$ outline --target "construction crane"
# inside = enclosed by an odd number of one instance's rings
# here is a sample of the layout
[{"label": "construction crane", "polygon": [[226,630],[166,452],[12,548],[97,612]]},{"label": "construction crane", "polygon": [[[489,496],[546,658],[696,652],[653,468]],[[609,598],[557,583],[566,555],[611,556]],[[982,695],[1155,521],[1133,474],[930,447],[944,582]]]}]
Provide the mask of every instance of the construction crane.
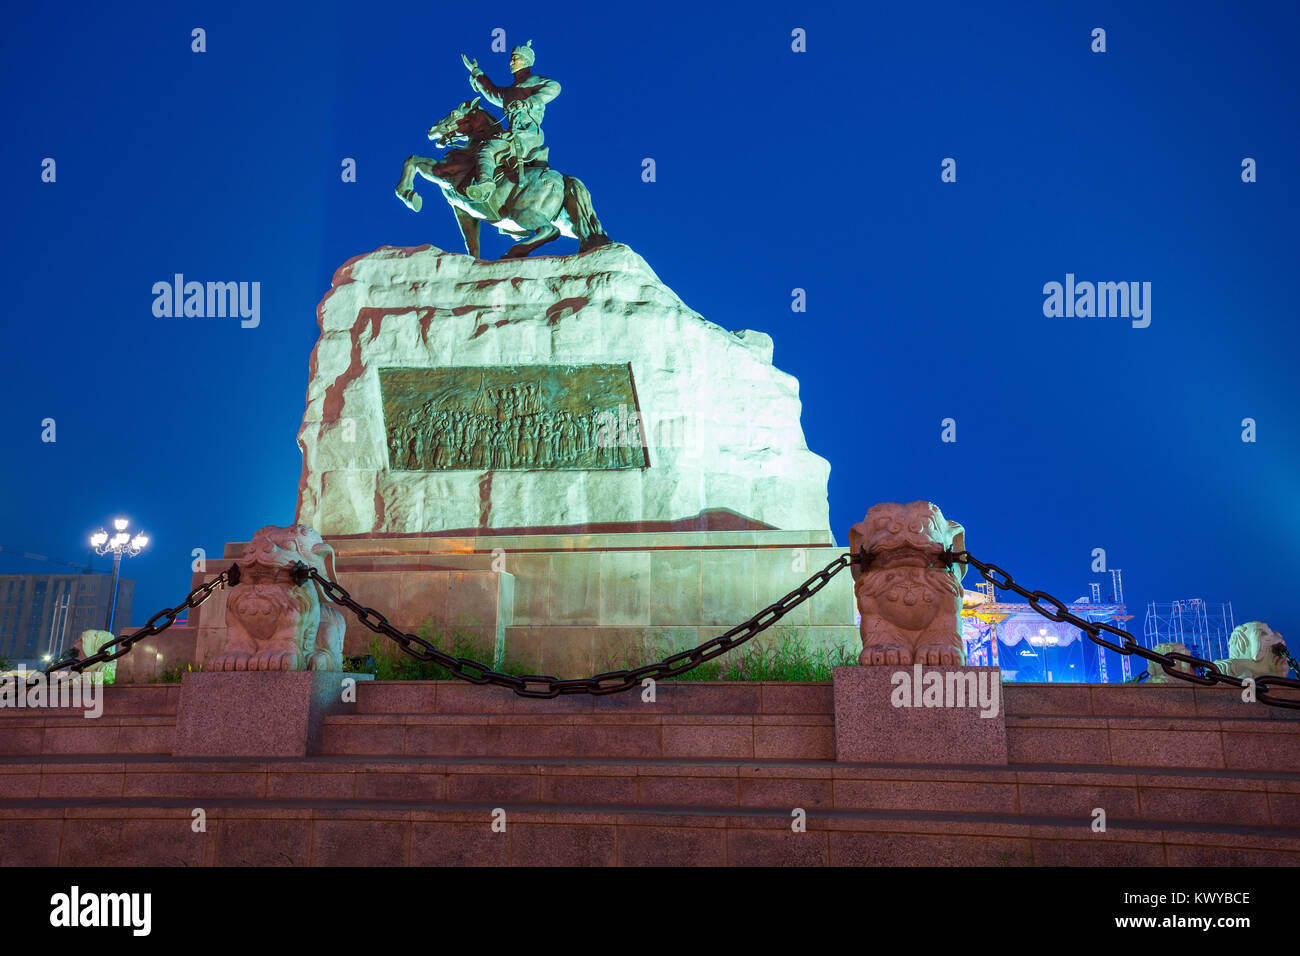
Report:
[{"label": "construction crane", "polygon": [[103,573],[90,566],[79,564],[19,550],[0,546],[0,554],[9,554],[24,558],[75,568],[79,573],[86,574]]}]

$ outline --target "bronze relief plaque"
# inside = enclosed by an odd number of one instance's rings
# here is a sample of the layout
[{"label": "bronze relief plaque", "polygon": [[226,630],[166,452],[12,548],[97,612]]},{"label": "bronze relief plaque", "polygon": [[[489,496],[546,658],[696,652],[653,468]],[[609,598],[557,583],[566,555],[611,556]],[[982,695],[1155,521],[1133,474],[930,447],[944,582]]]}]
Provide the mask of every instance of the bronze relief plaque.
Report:
[{"label": "bronze relief plaque", "polygon": [[390,469],[396,471],[494,470],[579,470],[643,468],[647,463],[629,364],[595,365],[532,365],[420,368],[380,368],[379,376]]}]

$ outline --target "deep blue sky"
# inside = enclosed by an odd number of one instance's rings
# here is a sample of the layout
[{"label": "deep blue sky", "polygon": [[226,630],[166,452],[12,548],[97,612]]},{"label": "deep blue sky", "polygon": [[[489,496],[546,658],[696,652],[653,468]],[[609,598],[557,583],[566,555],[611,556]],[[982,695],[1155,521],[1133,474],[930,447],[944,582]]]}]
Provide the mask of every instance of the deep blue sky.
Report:
[{"label": "deep blue sky", "polygon": [[[506,82],[506,55],[490,52],[491,29],[505,27],[510,45],[533,38],[538,71],[564,86],[545,117],[552,164],[585,180],[609,234],[633,247],[690,306],[719,325],[770,332],[777,365],[800,379],[808,446],[831,460],[831,519],[839,541],[875,501],[930,499],[966,526],[971,551],[1068,600],[1086,593],[1092,549],[1102,546],[1123,575],[1139,629],[1144,602],[1194,596],[1233,602],[1238,621],[1260,618],[1294,635],[1297,464],[1295,291],[1300,16],[1291,4],[1088,3],[870,5],[653,3],[319,4],[26,5],[9,13],[0,40],[6,127],[0,165],[6,317],[0,544],[73,560],[86,556],[85,537],[120,510],[144,525],[155,543],[128,567],[137,584],[135,623],[188,591],[190,550],[245,539],[260,525],[292,521],[301,460],[296,444],[319,300],[342,261],[385,244],[461,247],[452,215],[436,201],[413,215],[391,193],[405,155],[428,150],[424,129],[469,94],[461,51]],[[245,331],[233,320],[155,319],[151,286],[179,271],[194,279],[262,282],[262,327]],[[1070,272],[1082,279],[1152,282],[1152,326],[1138,330],[1122,320],[1044,318],[1042,285]],[[0,555],[0,574],[50,568]],[[940,183],[942,158],[957,158],[958,183]],[[1241,183],[1240,161],[1258,160],[1259,183]],[[340,182],[342,158],[358,160],[359,182]],[[808,313],[790,312],[792,288],[807,289]],[[1240,441],[1242,418],[1258,420],[1258,443]],[[1106,28],[1108,52],[1090,52],[1090,30]],[[942,418],[956,418],[958,442],[940,443]],[[206,28],[208,53],[189,51],[194,26]],[[39,441],[43,418],[57,419],[57,443]],[[57,160],[57,183],[40,182],[42,158]],[[807,30],[807,53],[790,51],[792,28]],[[656,159],[658,182],[641,182],[642,158]]]}]

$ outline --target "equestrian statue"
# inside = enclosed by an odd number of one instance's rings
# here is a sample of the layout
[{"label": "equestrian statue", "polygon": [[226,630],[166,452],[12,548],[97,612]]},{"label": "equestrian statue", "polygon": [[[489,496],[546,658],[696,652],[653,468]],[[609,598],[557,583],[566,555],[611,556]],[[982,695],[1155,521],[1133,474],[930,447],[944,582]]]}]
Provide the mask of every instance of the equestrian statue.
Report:
[{"label": "equestrian statue", "polygon": [[[468,254],[478,259],[480,248],[480,221],[485,220],[518,241],[503,257],[522,257],[562,235],[578,239],[580,253],[610,243],[595,214],[589,192],[581,181],[550,168],[542,128],[546,105],[559,96],[560,83],[531,72],[535,57],[530,42],[513,49],[509,60],[514,82],[499,87],[464,53],[461,58],[470,72],[470,85],[480,94],[460,105],[428,129],[428,138],[440,149],[450,147],[441,161],[421,156],[408,156],[395,194],[416,213],[422,208],[422,198],[413,187],[416,173],[438,185],[457,218]],[[508,129],[479,104],[483,99],[504,110]]]}]

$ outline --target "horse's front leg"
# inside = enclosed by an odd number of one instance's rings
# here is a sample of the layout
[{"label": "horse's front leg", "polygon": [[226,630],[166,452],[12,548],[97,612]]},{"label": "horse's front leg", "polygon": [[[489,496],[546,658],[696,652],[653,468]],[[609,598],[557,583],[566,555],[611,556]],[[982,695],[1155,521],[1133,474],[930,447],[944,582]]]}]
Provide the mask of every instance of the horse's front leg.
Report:
[{"label": "horse's front leg", "polygon": [[437,181],[436,172],[439,162],[430,158],[412,155],[404,161],[402,176],[395,190],[396,195],[413,211],[419,212],[422,206],[422,198],[414,189],[414,177],[417,172],[427,179]]}]

